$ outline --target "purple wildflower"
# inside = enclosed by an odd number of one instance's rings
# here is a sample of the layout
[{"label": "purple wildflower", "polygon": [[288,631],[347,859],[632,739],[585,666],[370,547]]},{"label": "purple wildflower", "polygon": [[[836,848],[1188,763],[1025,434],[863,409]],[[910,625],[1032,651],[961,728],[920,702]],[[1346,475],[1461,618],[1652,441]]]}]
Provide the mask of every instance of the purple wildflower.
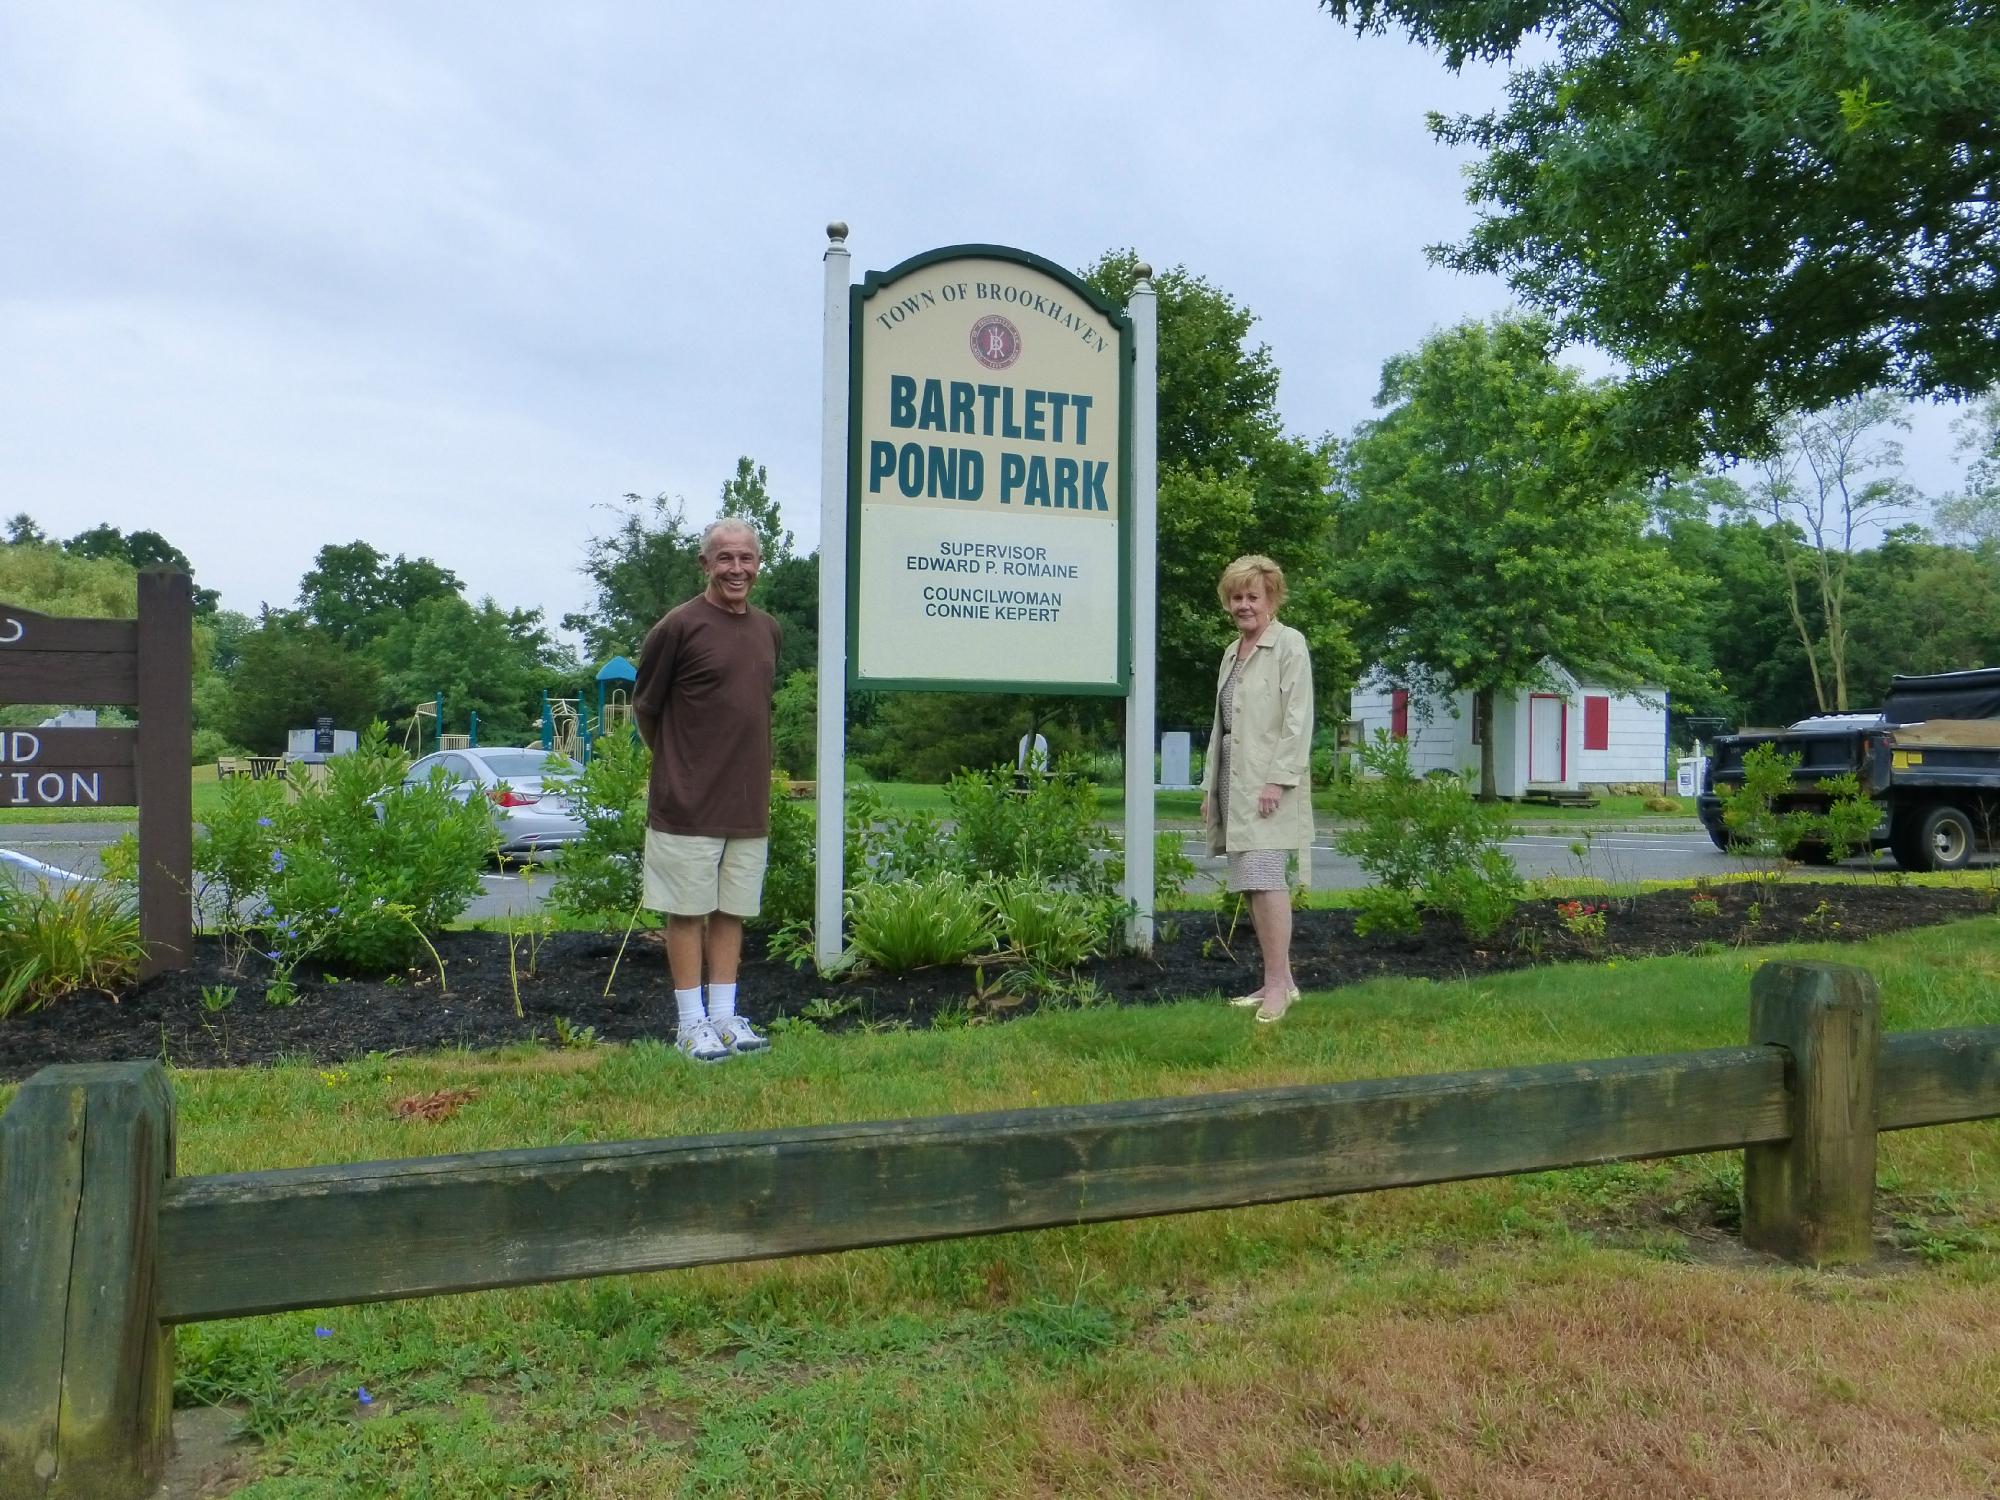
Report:
[{"label": "purple wildflower", "polygon": [[324,1326],[316,1326],[314,1330],[315,1338],[324,1339],[333,1337],[333,1330]]},{"label": "purple wildflower", "polygon": [[269,827],[273,826],[272,820],[267,817],[259,817],[257,820],[257,826],[262,827]]},{"label": "purple wildflower", "polygon": [[365,1386],[357,1387],[357,1402],[362,1405],[372,1405],[375,1399]]}]

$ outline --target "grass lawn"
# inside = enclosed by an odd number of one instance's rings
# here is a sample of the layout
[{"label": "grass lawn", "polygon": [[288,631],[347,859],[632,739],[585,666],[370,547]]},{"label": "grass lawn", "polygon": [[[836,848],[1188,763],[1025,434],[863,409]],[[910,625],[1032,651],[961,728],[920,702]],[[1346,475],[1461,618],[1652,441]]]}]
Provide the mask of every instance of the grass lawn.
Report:
[{"label": "grass lawn", "polygon": [[[79,807],[57,808],[11,807],[0,809],[0,826],[11,824],[43,824],[129,822],[136,820],[137,813],[134,807]],[[194,820],[198,825],[219,802],[222,787],[216,779],[214,765],[194,767],[192,793]]]},{"label": "grass lawn", "polygon": [[[249,1496],[1057,1495],[1612,1496],[1981,1495],[2000,1482],[2000,1128],[1992,1122],[1884,1136],[1881,1226],[1903,1248],[1872,1273],[1810,1273],[1746,1258],[1730,1238],[1740,1158],[1724,1154],[1056,1231],[186,1327],[178,1333],[180,1403],[228,1403],[265,1447],[234,1451]],[[1215,1004],[1042,1013],[1004,1026],[830,1037],[794,1028],[767,1054],[701,1070],[662,1046],[368,1059],[345,1067],[176,1073],[181,1171],[202,1172],[1186,1093],[1736,1044],[1745,1036],[1750,970],[1780,953],[1864,964],[1883,982],[1887,1028],[2000,1023],[2000,920],[1985,918],[1868,943],[1529,970],[1467,984],[1383,981],[1306,999],[1276,1028]],[[443,1122],[399,1119],[396,1100],[455,1085],[477,1092]]]}]

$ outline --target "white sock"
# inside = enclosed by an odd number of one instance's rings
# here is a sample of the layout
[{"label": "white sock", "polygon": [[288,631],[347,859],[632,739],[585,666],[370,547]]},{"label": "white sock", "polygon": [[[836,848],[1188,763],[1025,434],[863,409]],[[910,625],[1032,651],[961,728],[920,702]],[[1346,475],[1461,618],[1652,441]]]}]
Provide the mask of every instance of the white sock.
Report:
[{"label": "white sock", "polygon": [[688,989],[676,989],[674,993],[678,1011],[680,1028],[685,1029],[705,1019],[701,987]]},{"label": "white sock", "polygon": [[707,987],[709,1019],[720,1021],[734,1016],[737,984],[732,982],[728,984],[710,983]]}]

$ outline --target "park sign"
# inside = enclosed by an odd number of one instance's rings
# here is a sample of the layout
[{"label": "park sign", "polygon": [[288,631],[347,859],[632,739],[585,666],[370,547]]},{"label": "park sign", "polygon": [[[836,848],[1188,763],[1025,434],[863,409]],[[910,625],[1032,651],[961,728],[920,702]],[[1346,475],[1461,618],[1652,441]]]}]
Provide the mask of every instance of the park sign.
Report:
[{"label": "park sign", "polygon": [[54,618],[0,601],[0,704],[53,702],[137,707],[139,728],[0,728],[0,807],[61,809],[138,806],[140,931],[146,950],[140,977],[185,965],[192,949],[190,732],[191,728],[192,586],[188,573],[157,565],[139,571],[137,619]]},{"label": "park sign", "polygon": [[961,245],[920,254],[851,288],[849,322],[848,685],[854,688],[1119,695],[1129,680],[1131,323],[1078,278],[1042,256],[994,245]]}]

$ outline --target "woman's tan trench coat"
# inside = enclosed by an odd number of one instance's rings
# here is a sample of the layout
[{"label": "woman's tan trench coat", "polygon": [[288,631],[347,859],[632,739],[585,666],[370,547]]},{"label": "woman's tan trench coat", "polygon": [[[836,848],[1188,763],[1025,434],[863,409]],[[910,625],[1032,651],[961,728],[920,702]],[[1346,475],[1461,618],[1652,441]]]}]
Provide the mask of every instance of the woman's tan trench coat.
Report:
[{"label": "woman's tan trench coat", "polygon": [[[1230,786],[1218,797],[1213,782],[1222,733],[1218,703],[1205,764],[1203,791],[1210,795],[1211,813],[1206,830],[1211,854],[1259,849],[1297,849],[1301,883],[1309,883],[1314,825],[1310,797],[1310,763],[1313,717],[1311,661],[1305,638],[1299,631],[1274,620],[1238,674],[1233,703],[1233,732],[1230,743]],[[1257,815],[1257,796],[1267,782],[1283,788],[1278,808],[1269,818]],[[1217,678],[1217,695],[1228,676],[1238,642],[1232,641],[1224,650]]]}]

